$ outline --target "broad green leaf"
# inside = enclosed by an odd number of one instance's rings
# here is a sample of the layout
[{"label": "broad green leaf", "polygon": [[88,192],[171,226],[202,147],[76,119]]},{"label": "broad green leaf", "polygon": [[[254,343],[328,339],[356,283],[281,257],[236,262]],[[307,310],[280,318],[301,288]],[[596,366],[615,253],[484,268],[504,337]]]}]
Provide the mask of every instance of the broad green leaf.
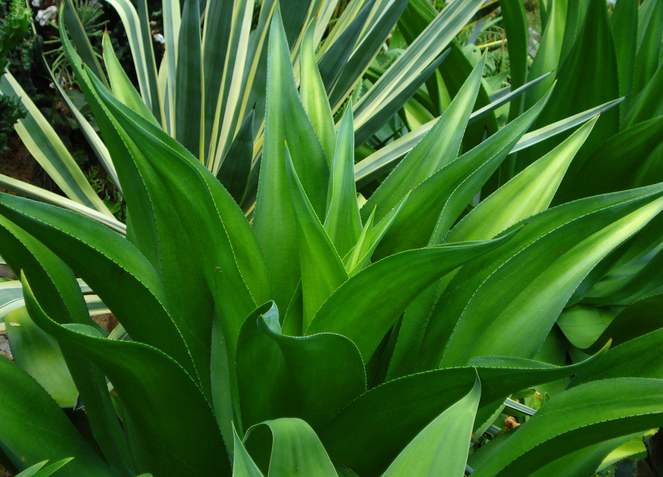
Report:
[{"label": "broad green leaf", "polygon": [[307,197],[286,149],[286,165],[291,202],[293,207],[299,228],[298,241],[300,271],[301,275],[301,286],[303,301],[303,319],[302,328],[306,329],[321,306],[325,301],[347,278],[342,261]]},{"label": "broad green leaf", "polygon": [[260,178],[256,203],[254,231],[263,252],[272,283],[273,297],[280,309],[286,309],[299,280],[299,265],[297,243],[297,224],[291,201],[286,166],[286,143],[298,176],[309,200],[318,217],[324,217],[329,173],[326,159],[298,96],[291,67],[289,50],[279,12],[273,16],[269,45],[264,149],[260,167]]},{"label": "broad green leaf", "polygon": [[334,120],[320,72],[316,63],[314,39],[314,25],[308,28],[303,40],[300,57],[300,92],[304,108],[309,118],[324,152],[330,162],[334,156],[335,138]]},{"label": "broad green leaf", "polygon": [[60,407],[74,407],[78,397],[78,393],[65,362],[57,342],[33,323],[23,307],[8,314],[5,318],[7,333],[16,365],[28,373],[44,388]]},{"label": "broad green leaf", "polygon": [[336,138],[329,185],[328,203],[324,226],[330,238],[333,242],[339,255],[344,256],[357,242],[361,233],[362,225],[357,200],[357,195],[353,173],[354,159],[354,137],[352,113],[351,106],[348,106],[340,122]]},{"label": "broad green leaf", "polygon": [[109,34],[105,32],[102,40],[104,61],[113,93],[119,101],[147,120],[156,122],[155,118],[144,102],[140,95],[134,87],[119,61],[115,53]]},{"label": "broad green leaf", "polygon": [[437,330],[426,336],[430,346],[446,343],[441,363],[445,366],[466,363],[472,356],[498,354],[531,357],[536,352],[574,291],[595,265],[613,250],[643,227],[660,212],[663,202],[661,185],[584,199],[553,208],[530,219],[515,233],[510,246],[500,249],[460,271],[446,289],[431,320]]},{"label": "broad green leaf", "polygon": [[453,228],[446,240],[450,242],[490,239],[514,224],[548,208],[572,160],[591,132],[597,119],[595,118],[584,125],[563,142],[497,190],[493,194],[482,201]]},{"label": "broad green leaf", "polygon": [[72,461],[57,474],[62,477],[79,477],[83,475],[93,477],[114,477],[114,475],[81,436],[50,396],[25,372],[4,358],[0,358],[0,442],[5,453],[17,467],[22,468],[38,463],[44,459],[57,460],[65,456],[75,457]]},{"label": "broad green leaf", "polygon": [[501,240],[489,242],[473,242],[465,244],[440,246],[406,251],[385,258],[369,266],[346,281],[335,291],[323,305],[306,331],[306,335],[318,332],[336,332],[348,337],[355,343],[366,361],[370,358],[387,332],[412,300],[426,287],[446,273],[498,246]]},{"label": "broad green leaf", "polygon": [[[601,354],[584,369],[580,371],[571,384],[578,384],[592,380],[616,377],[634,377],[663,378],[663,365],[657,352],[663,341],[663,329],[659,328],[654,331],[647,332],[626,341],[621,337],[619,344],[613,348]],[[638,315],[637,319],[646,318]]]},{"label": "broad green leaf", "polygon": [[328,421],[353,399],[366,391],[366,376],[362,360],[357,347],[348,339],[335,333],[320,333],[304,337],[282,335],[278,311],[273,303],[266,303],[250,316],[243,327],[237,352],[237,369],[244,426],[248,427],[263,420],[285,416],[300,417],[315,426]]},{"label": "broad green leaf", "polygon": [[527,475],[539,468],[542,460],[548,461],[577,449],[593,444],[598,439],[608,439],[660,426],[663,421],[663,409],[661,405],[663,394],[663,380],[638,378],[614,378],[587,383],[555,396],[534,416],[511,436],[500,443],[499,451],[493,453],[475,469],[474,476],[478,477],[516,475]]},{"label": "broad green leaf", "polygon": [[[120,401],[127,413],[127,425],[134,437],[133,450],[140,467],[158,475],[165,474],[175,475],[200,474],[230,475],[230,465],[227,459],[222,438],[211,409],[200,388],[190,375],[170,357],[156,348],[138,342],[116,341],[103,338],[91,326],[76,324],[59,325],[48,316],[35,297],[27,281],[23,278],[27,307],[35,322],[86,357],[102,369],[112,383]],[[200,439],[182,439],[182,435],[196,435]],[[145,413],[145,404],[149,405],[150,413]]]},{"label": "broad green leaf", "polygon": [[638,27],[638,39],[637,52],[634,60],[633,87],[633,91],[640,91],[647,83],[659,66],[660,62],[661,44],[661,39],[663,35],[663,4],[659,1],[650,3],[648,10],[643,6],[640,7],[640,19]]},{"label": "broad green leaf", "polygon": [[68,198],[112,217],[111,213],[95,192],[73,157],[56,132],[11,74],[7,72],[0,79],[0,94],[5,95],[19,99],[27,112],[26,116],[15,124],[15,130],[30,153]]},{"label": "broad green leaf", "polygon": [[391,172],[371,196],[362,209],[365,217],[376,209],[376,219],[380,219],[400,202],[413,189],[443,167],[456,159],[470,114],[475,103],[481,79],[484,62],[480,62],[452,102],[439,119],[435,125],[417,145],[405,157]]},{"label": "broad green leaf", "polygon": [[203,107],[203,102],[211,99],[203,97],[203,74],[201,52],[201,37],[200,0],[185,0],[183,6],[180,31],[179,30],[175,107],[175,138],[193,154],[204,161],[204,139],[205,117],[202,111]]},{"label": "broad green leaf", "polygon": [[479,403],[481,392],[481,388],[478,379],[471,390],[461,399],[444,411],[422,430],[417,435],[399,454],[382,475],[390,477],[398,477],[408,475],[433,475],[441,473],[450,477],[463,477],[465,473],[465,466],[469,449],[475,416]]},{"label": "broad green leaf", "polygon": [[233,197],[237,203],[241,203],[246,190],[250,172],[253,155],[254,136],[253,132],[254,126],[254,114],[252,110],[245,120],[234,141],[220,167],[217,177],[228,191]]},{"label": "broad green leaf", "polygon": [[[61,208],[3,194],[0,198],[0,209],[3,216],[9,218],[51,249],[69,265],[77,275],[85,280],[111,309],[133,338],[156,346],[176,359],[186,368],[191,369],[191,357],[172,318],[164,306],[163,289],[155,270],[143,255],[123,237],[104,226]],[[136,310],[141,310],[140,314],[136,315]],[[146,321],[143,316],[150,316]]]},{"label": "broad green leaf", "polygon": [[[11,267],[24,276],[29,276],[36,289],[43,297],[43,302],[54,314],[60,323],[71,322],[90,326],[99,332],[98,326],[91,320],[78,283],[70,269],[57,257],[42,244],[15,224],[1,217],[0,243]],[[125,475],[131,472],[133,464],[124,434],[113,408],[105,378],[101,373],[74,349],[59,340],[58,344],[50,343],[56,347],[57,352],[61,351],[69,372],[64,371],[65,385],[72,387],[71,377],[75,383],[74,396],[78,393],[85,406],[91,431],[113,470]],[[40,372],[34,365],[39,363],[33,361],[32,371],[39,372],[41,380],[50,378],[49,384],[60,384],[51,381],[58,376],[53,372],[56,368],[56,362],[48,363],[49,370]],[[22,320],[24,325],[36,326],[29,320]],[[39,336],[40,329],[36,329],[33,335]],[[46,387],[47,391],[54,391],[52,387]],[[17,360],[23,359],[17,355]]]},{"label": "broad green leaf", "polygon": [[[639,185],[644,185],[644,182],[639,183],[639,178],[646,174],[647,159],[651,151],[663,142],[663,117],[659,116],[624,128],[620,132],[607,139],[591,156],[573,178],[570,185],[581,194],[585,196],[625,189]],[[602,171],[599,178],[590,172],[600,167]]]},{"label": "broad green leaf", "polygon": [[263,474],[252,459],[245,447],[241,439],[237,434],[236,429],[234,431],[233,472],[231,477],[263,477]]},{"label": "broad green leaf", "polygon": [[610,324],[615,317],[615,313],[610,310],[605,310],[598,308],[577,305],[567,309],[562,313],[557,321],[558,325],[571,344],[577,348],[584,349],[593,345]]},{"label": "broad green leaf", "polygon": [[[549,102],[537,121],[537,126],[556,121],[610,100],[619,97],[618,75],[615,54],[614,43],[608,21],[607,4],[602,0],[589,0],[585,2],[570,2],[570,12],[574,8],[586,8],[587,12],[583,22],[578,24],[579,31],[573,46],[568,49],[568,53],[559,70],[557,84]],[[618,130],[619,122],[619,110],[613,109],[602,114],[585,144],[583,150],[569,168],[568,176],[572,177],[587,159],[587,155],[607,138]],[[518,169],[522,169],[533,160],[537,153],[547,152],[554,143],[552,142],[518,156]],[[566,186],[565,181],[560,188],[558,200],[561,202],[578,197],[576,191]],[[571,13],[568,17],[580,21],[577,15]]]},{"label": "broad green leaf", "polygon": [[352,402],[329,423],[321,428],[320,435],[332,458],[350,467],[361,475],[377,475],[387,467],[395,455],[422,429],[443,411],[467,394],[476,381],[477,371],[481,382],[481,408],[492,409],[512,393],[536,384],[554,381],[572,374],[592,361],[587,361],[571,366],[560,367],[530,360],[503,358],[487,358],[475,362],[469,367],[442,369],[409,375],[374,387]]},{"label": "broad green leaf", "polygon": [[619,92],[622,97],[630,94],[632,88],[638,29],[638,7],[637,2],[633,2],[626,0],[619,0],[610,18],[610,23],[612,34],[614,39],[617,62],[619,85]]},{"label": "broad green leaf", "polygon": [[[304,420],[293,418],[281,418],[257,424],[248,430],[245,439],[251,451],[255,446],[260,445],[261,455],[257,457],[253,452],[254,457],[262,467],[264,472],[269,467],[268,477],[307,477],[315,475],[321,477],[337,477],[338,475],[322,444],[312,428]],[[269,439],[271,433],[271,446],[268,447]]]},{"label": "broad green leaf", "polygon": [[553,475],[561,475],[565,477],[585,477],[589,475],[593,475],[598,469],[602,461],[609,453],[634,436],[619,437],[601,442],[592,445],[567,454],[542,466],[536,471],[531,474],[531,477],[547,477]]}]

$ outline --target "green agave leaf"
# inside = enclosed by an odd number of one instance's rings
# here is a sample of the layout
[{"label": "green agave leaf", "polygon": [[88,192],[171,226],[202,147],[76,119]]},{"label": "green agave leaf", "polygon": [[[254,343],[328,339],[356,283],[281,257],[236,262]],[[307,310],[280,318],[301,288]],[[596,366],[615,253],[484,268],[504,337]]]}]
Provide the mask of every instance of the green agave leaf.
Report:
[{"label": "green agave leaf", "polygon": [[[500,0],[500,4],[503,22],[506,34],[509,59],[511,82],[511,89],[524,85],[527,77],[528,61],[528,26],[526,13],[524,4],[518,0]],[[509,115],[511,119],[515,118],[522,110],[524,101],[524,97],[511,104]]]},{"label": "green agave leaf", "polygon": [[247,319],[241,333],[237,353],[237,369],[244,426],[248,427],[263,420],[284,416],[300,417],[314,426],[329,420],[348,403],[366,390],[366,375],[363,362],[357,348],[349,339],[335,333],[320,333],[304,337],[287,336],[282,334],[277,307],[272,302],[260,307]]},{"label": "green agave leaf", "polygon": [[610,24],[615,46],[615,50],[617,61],[619,88],[619,92],[620,96],[625,96],[631,93],[634,71],[634,64],[636,53],[636,47],[638,31],[638,6],[636,2],[632,2],[621,0],[618,1],[610,18]]},{"label": "green agave leaf", "polygon": [[344,256],[357,242],[360,236],[362,227],[357,199],[357,195],[353,172],[354,160],[354,137],[352,107],[348,105],[340,122],[336,138],[335,151],[332,162],[329,186],[327,211],[324,224],[325,230],[334,244],[339,255]]},{"label": "green agave leaf", "polygon": [[313,23],[308,29],[303,40],[300,57],[300,92],[303,105],[323,149],[330,162],[334,156],[335,136],[334,121],[331,109],[320,72],[316,63],[314,37],[315,29]]},{"label": "green agave leaf", "polygon": [[377,220],[381,219],[388,212],[401,202],[408,193],[444,166],[449,164],[457,157],[470,114],[475,103],[481,80],[484,62],[480,62],[475,68],[459,92],[431,130],[426,135],[397,165],[371,196],[362,209],[365,218],[375,210]]},{"label": "green agave leaf", "polygon": [[[544,25],[539,46],[529,71],[529,77],[536,77],[548,72],[559,70],[559,66],[563,52],[563,44],[568,6],[568,0],[551,0],[546,4],[550,5],[546,11],[547,19]],[[543,96],[553,83],[554,77],[550,76],[526,93],[526,107],[530,106]]]},{"label": "green agave leaf", "polygon": [[481,387],[478,378],[471,390],[461,399],[445,410],[421,431],[417,435],[399,454],[383,475],[393,477],[408,475],[433,475],[441,472],[451,477],[463,477],[465,473],[465,467],[471,439],[475,415],[478,407],[481,393]]},{"label": "green agave leaf", "polygon": [[105,31],[102,42],[104,62],[107,70],[111,88],[116,98],[135,112],[147,120],[152,121],[156,123],[156,120],[133,85],[120,63],[115,53],[109,34]]},{"label": "green agave leaf", "polygon": [[175,138],[193,154],[203,160],[204,137],[202,136],[205,126],[205,118],[202,112],[203,94],[203,75],[201,53],[201,35],[200,0],[184,0],[181,23],[179,34],[175,106],[176,110],[175,119]]},{"label": "green agave leaf", "polygon": [[[570,182],[569,186],[585,196],[620,190],[638,185],[638,179],[646,169],[646,160],[652,150],[662,143],[663,131],[663,117],[659,116],[627,127],[609,138],[598,148]],[[601,178],[596,177],[589,172],[593,170],[600,164],[602,171]]]},{"label": "green agave leaf", "polygon": [[254,136],[253,132],[255,116],[253,110],[246,118],[242,126],[234,140],[232,145],[221,165],[217,177],[228,191],[233,197],[237,203],[241,203],[244,197],[249,178],[253,154]]},{"label": "green agave leaf", "polygon": [[640,92],[629,101],[629,109],[625,119],[626,126],[631,126],[638,122],[657,117],[663,114],[663,109],[661,106],[661,92],[658,87],[663,79],[663,65],[662,63]]},{"label": "green agave leaf", "polygon": [[531,474],[531,477],[547,477],[551,475],[562,475],[565,477],[583,477],[594,474],[597,470],[606,456],[620,445],[637,436],[637,434],[633,435],[619,437],[595,444],[570,453],[547,464],[540,467],[536,471]]},{"label": "green agave leaf", "polygon": [[541,110],[547,98],[543,98],[539,103],[500,130],[488,139],[438,171],[412,191],[377,250],[378,256],[384,256],[398,251],[430,244],[441,243],[448,229],[499,166],[518,139],[532,123]]},{"label": "green agave leaf", "polygon": [[584,199],[553,208],[529,220],[514,235],[514,240],[510,245],[461,270],[449,285],[432,320],[436,329],[427,336],[430,346],[447,343],[440,363],[446,366],[465,363],[472,356],[490,354],[516,355],[530,357],[535,353],[576,288],[597,263],[613,250],[643,227],[660,212],[663,202],[661,185]]},{"label": "green agave leaf", "polygon": [[22,468],[35,464],[45,458],[53,460],[61,459],[63,455],[73,456],[74,460],[58,472],[61,477],[79,477],[83,475],[94,477],[113,477],[114,475],[84,440],[49,395],[25,372],[7,360],[0,358],[0,442],[5,452],[15,465]]},{"label": "green agave leaf", "polygon": [[557,320],[557,324],[571,344],[577,348],[584,349],[593,345],[609,325],[614,318],[615,311],[577,305],[566,309]]},{"label": "green agave leaf", "polygon": [[74,458],[66,458],[48,465],[47,466],[48,461],[44,461],[29,467],[23,471],[19,473],[16,477],[49,477],[55,473],[60,469],[69,463]]},{"label": "green agave leaf", "polygon": [[[0,243],[3,254],[9,257],[8,262],[14,270],[29,277],[36,289],[42,295],[45,304],[54,314],[60,322],[73,322],[90,326],[99,332],[98,326],[90,319],[87,307],[81,294],[80,287],[70,269],[48,249],[21,228],[2,217],[0,221],[2,227],[0,233]],[[58,340],[58,344],[54,345],[59,355],[60,349],[70,373],[65,370],[64,383],[59,383],[71,387],[71,377],[77,386],[68,393],[80,393],[80,397],[85,406],[92,433],[99,444],[111,467],[121,475],[131,475],[133,464],[124,434],[113,408],[104,376],[69,345]],[[47,363],[48,370],[41,372],[43,379],[46,375],[51,379],[55,378],[56,362]],[[31,325],[36,329],[33,335],[41,331],[29,320],[22,320],[24,325]],[[17,360],[23,359],[18,355]]]},{"label": "green agave leaf", "polygon": [[32,376],[48,393],[60,407],[74,407],[78,397],[78,392],[63,358],[62,353],[56,341],[33,323],[24,308],[20,308],[8,314],[5,318],[7,333],[16,365]]},{"label": "green agave leaf", "polygon": [[633,64],[634,68],[633,75],[633,90],[636,91],[642,90],[659,66],[660,62],[661,42],[661,37],[663,37],[663,5],[659,2],[649,2],[649,5],[641,5],[639,9],[640,19],[638,27],[638,39],[637,52]]},{"label": "green agave leaf", "polygon": [[[618,76],[613,39],[610,30],[606,3],[601,0],[591,0],[586,2],[573,2],[571,8],[587,8],[587,13],[582,24],[578,24],[578,36],[559,70],[557,85],[546,107],[537,121],[537,125],[547,124],[615,98],[619,96]],[[607,138],[618,130],[619,122],[619,111],[615,109],[602,114],[584,148],[582,153],[569,169],[569,175],[573,176],[587,158],[587,155]],[[521,169],[532,160],[532,154],[548,150],[552,144],[541,147],[531,153],[519,156],[518,162]],[[570,200],[579,196],[574,191],[569,189],[564,184],[560,189],[560,201]],[[570,12],[569,17],[580,21],[580,17]],[[569,33],[569,25],[565,33]]]},{"label": "green agave leaf", "polygon": [[303,302],[303,319],[302,328],[306,329],[321,306],[334,290],[348,278],[340,257],[307,198],[286,148],[286,166],[289,182],[289,188],[291,195],[291,201],[299,227],[298,242],[301,277],[301,287]]},{"label": "green agave leaf", "polygon": [[0,79],[0,94],[16,98],[20,100],[27,113],[25,117],[16,123],[15,130],[30,153],[68,198],[111,217],[112,215],[101,199],[96,194],[78,165],[56,132],[11,74],[7,71]]},{"label": "green agave leaf", "polygon": [[663,329],[659,328],[653,331],[635,337],[625,342],[623,337],[617,346],[601,354],[575,377],[571,384],[575,385],[592,380],[616,377],[632,377],[663,378],[663,364],[655,350],[660,349],[663,338]]},{"label": "green agave leaf", "polygon": [[377,475],[385,469],[396,454],[423,428],[442,412],[464,396],[475,385],[477,372],[481,381],[481,408],[492,410],[507,396],[514,392],[536,384],[554,381],[572,374],[592,361],[587,361],[571,366],[560,367],[532,360],[491,357],[473,362],[471,367],[443,369],[414,374],[392,380],[371,389],[348,405],[329,423],[321,427],[320,435],[334,461],[347,466],[362,475]]},{"label": "green agave leaf", "polygon": [[597,117],[584,125],[563,142],[482,201],[451,230],[446,240],[452,242],[490,239],[514,224],[548,208],[571,162],[588,137],[597,121]]},{"label": "green agave leaf", "polygon": [[[321,477],[337,477],[338,475],[322,444],[312,428],[304,420],[293,418],[281,418],[257,424],[248,430],[245,439],[254,456],[260,452],[256,459],[264,472],[269,467],[268,477],[306,477],[314,475]],[[269,443],[271,433],[271,446]]]},{"label": "green agave leaf", "polygon": [[[107,228],[77,214],[57,207],[3,194],[0,198],[0,210],[3,216],[7,217],[41,241],[71,266],[75,273],[87,282],[108,306],[134,339],[156,346],[175,358],[186,368],[191,369],[191,358],[179,332],[164,304],[163,289],[155,270],[142,254],[125,239]],[[143,316],[150,316],[146,321]],[[138,316],[136,310],[142,311]]]},{"label": "green agave leaf", "polygon": [[[136,342],[110,340],[101,337],[98,331],[87,325],[74,324],[60,325],[48,316],[35,297],[27,280],[22,277],[27,307],[31,316],[37,323],[101,368],[111,381],[127,414],[129,431],[132,435],[133,450],[141,470],[148,470],[158,475],[186,476],[192,473],[224,475],[230,475],[230,465],[225,455],[224,445],[209,403],[205,399],[203,392],[188,373],[170,357],[156,348]],[[183,435],[197,435],[201,440],[183,439]],[[145,405],[149,405],[150,413],[145,413]]]},{"label": "green agave leaf", "polygon": [[572,451],[595,443],[597,439],[608,439],[660,426],[663,421],[663,411],[660,398],[663,394],[663,381],[656,379],[632,378],[616,378],[587,383],[555,396],[534,416],[515,433],[501,443],[499,449],[494,452],[476,468],[473,475],[477,477],[511,475],[527,475],[540,467],[541,463],[564,455]]},{"label": "green agave leaf", "polygon": [[234,437],[233,466],[233,470],[232,477],[263,477],[264,474],[262,473],[253,460],[246,449],[241,439],[237,434],[235,429],[233,433]]},{"label": "green agave leaf", "polygon": [[329,173],[326,159],[297,94],[290,59],[289,50],[279,12],[273,18],[270,35],[267,82],[267,95],[264,150],[260,168],[260,177],[256,203],[254,231],[264,254],[266,264],[270,274],[273,296],[280,309],[286,309],[299,280],[299,265],[297,245],[297,227],[295,214],[292,208],[286,166],[286,142],[298,176],[309,200],[318,217],[324,217]]},{"label": "green agave leaf", "polygon": [[306,334],[321,332],[335,332],[346,336],[355,343],[366,362],[370,358],[388,331],[408,305],[423,289],[448,272],[472,260],[498,246],[501,240],[486,242],[475,242],[417,249],[403,252],[385,258],[369,266],[346,281],[336,290],[322,306],[307,329]]}]

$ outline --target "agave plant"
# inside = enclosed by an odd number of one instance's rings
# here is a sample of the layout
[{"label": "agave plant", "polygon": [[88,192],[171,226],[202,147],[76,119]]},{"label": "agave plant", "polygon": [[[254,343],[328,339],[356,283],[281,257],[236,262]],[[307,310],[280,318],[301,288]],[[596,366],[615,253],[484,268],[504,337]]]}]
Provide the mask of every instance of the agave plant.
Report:
[{"label": "agave plant", "polygon": [[[264,38],[277,2],[210,4],[203,14],[203,31],[179,36],[191,23],[182,19],[200,10],[186,7],[183,18],[177,2],[164,2],[166,44],[157,107],[152,109],[149,66],[153,63],[144,5],[138,2],[138,12],[130,2],[112,2],[126,26],[139,82],[134,88],[116,58],[108,37],[104,39],[103,69],[92,50],[70,1],[62,2],[60,31],[70,33],[71,40],[85,63],[120,102],[177,139],[176,122],[198,130],[216,123],[207,152],[192,148],[194,154],[219,179],[246,211],[253,212],[263,144],[264,88]],[[424,80],[444,69],[445,89],[456,93],[473,67],[450,41],[479,8],[482,2],[461,2],[434,15],[412,36],[412,44],[384,74],[370,77],[374,84],[366,90],[360,75],[365,70],[407,2],[352,2],[330,26],[329,14],[334,4],[326,2],[307,5],[305,17],[288,14],[284,22],[295,64],[292,75],[299,82],[302,101],[317,139],[311,145],[319,163],[332,161],[335,138],[335,120],[342,116],[337,110],[354,87],[353,126],[359,161],[354,170],[360,189],[374,189],[373,179],[386,171],[424,136],[432,122],[385,146],[373,148],[367,146],[378,143],[373,135],[412,94],[421,95]],[[0,80],[0,93],[22,102],[28,114],[15,128],[23,143],[67,197],[0,174],[0,184],[19,193],[82,213],[124,234],[127,226],[116,218],[96,194],[60,138],[8,71]],[[62,364],[55,373],[50,364],[58,346],[30,324],[23,305],[20,281],[4,281],[0,325],[8,331],[17,363],[38,379],[64,405],[71,406],[76,393]],[[543,75],[491,101],[482,83],[463,143],[465,150],[482,138],[486,131],[495,132],[494,109],[519,97],[547,77]],[[53,80],[109,176],[121,191],[119,176],[109,150],[112,143],[97,132],[94,120],[83,115],[57,80]],[[204,97],[217,97],[214,114],[193,124],[187,98],[202,104],[201,96],[173,87],[167,96],[168,85],[177,85],[179,77],[219,77],[216,96],[208,91]],[[573,127],[615,104],[614,100],[524,135],[511,151],[522,150]],[[180,68],[165,68],[179,46],[189,59],[197,33],[201,33],[200,66],[190,71],[188,60],[173,60]],[[107,311],[102,301],[82,284],[91,312],[99,314]],[[231,136],[224,143],[220,164],[213,165],[211,149],[218,146],[221,131]],[[216,71],[222,63],[222,74],[211,75],[208,71]],[[235,78],[245,78],[238,90]],[[229,50],[234,61],[223,59]],[[425,88],[435,90],[429,80]],[[258,23],[248,21],[250,16],[258,19]],[[288,3],[283,3],[284,10],[291,10]],[[222,46],[203,48],[205,44]]]},{"label": "agave plant", "polygon": [[[642,335],[635,330],[618,345],[571,365],[559,366],[535,359],[570,299],[594,269],[623,244],[654,222],[663,207],[663,184],[589,197],[549,208],[571,162],[600,119],[592,119],[467,212],[467,208],[513,150],[539,134],[524,136],[546,106],[551,93],[465,153],[460,149],[481,85],[482,63],[476,67],[434,125],[359,207],[353,168],[357,110],[348,104],[336,129],[326,94],[306,94],[307,84],[322,92],[323,75],[302,55],[299,92],[291,63],[287,32],[278,9],[272,17],[267,62],[264,133],[255,208],[249,219],[217,177],[184,145],[169,136],[159,124],[123,102],[83,60],[65,34],[63,44],[102,134],[127,202],[127,235],[96,217],[8,194],[0,195],[0,251],[20,276],[30,319],[57,342],[84,406],[91,437],[80,435],[46,391],[22,369],[0,360],[0,444],[17,468],[71,457],[58,476],[212,475],[377,475],[464,475],[548,475],[587,447],[595,458],[663,422],[661,364],[656,350],[663,338],[660,328]],[[521,428],[470,453],[471,435],[479,436],[502,413],[505,398],[526,387],[572,378]],[[127,337],[109,336],[92,321],[77,278],[81,277],[118,319]]]}]

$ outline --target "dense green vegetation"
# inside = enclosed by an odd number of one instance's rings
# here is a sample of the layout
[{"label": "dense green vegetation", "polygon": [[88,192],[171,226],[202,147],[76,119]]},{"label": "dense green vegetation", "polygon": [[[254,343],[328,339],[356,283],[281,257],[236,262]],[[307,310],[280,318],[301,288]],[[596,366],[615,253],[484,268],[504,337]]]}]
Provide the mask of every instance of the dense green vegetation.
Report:
[{"label": "dense green vegetation", "polygon": [[[15,276],[0,284],[0,310],[15,362],[0,358],[0,450],[4,462],[22,477],[337,476],[529,476],[658,475],[656,447],[663,422],[663,273],[663,133],[663,0],[503,1],[353,0],[348,2],[292,0],[237,1],[163,0],[157,14],[147,1],[109,0],[127,38],[96,35],[103,10],[85,3],[62,0],[52,21],[59,34],[53,82],[104,171],[102,177],[88,175],[8,67],[0,80],[1,98],[22,111],[9,119],[24,145],[57,186],[56,192],[0,173],[0,184],[17,194],[0,193],[0,253]],[[129,43],[129,62],[113,44]],[[114,191],[100,198],[98,180]]]}]

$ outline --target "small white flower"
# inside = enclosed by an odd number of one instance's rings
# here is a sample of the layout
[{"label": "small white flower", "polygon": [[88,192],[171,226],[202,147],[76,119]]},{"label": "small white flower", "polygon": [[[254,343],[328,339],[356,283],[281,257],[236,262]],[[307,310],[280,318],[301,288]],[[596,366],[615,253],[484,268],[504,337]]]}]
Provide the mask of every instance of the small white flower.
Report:
[{"label": "small white flower", "polygon": [[43,10],[39,10],[35,18],[38,23],[42,26],[44,26],[57,17],[57,7],[53,5]]},{"label": "small white flower", "polygon": [[153,37],[154,41],[160,44],[165,44],[165,40],[164,36],[160,33],[156,33],[158,34],[154,34]]},{"label": "small white flower", "polygon": [[41,6],[41,0],[32,0],[31,4],[33,7],[37,7],[37,8]]}]

